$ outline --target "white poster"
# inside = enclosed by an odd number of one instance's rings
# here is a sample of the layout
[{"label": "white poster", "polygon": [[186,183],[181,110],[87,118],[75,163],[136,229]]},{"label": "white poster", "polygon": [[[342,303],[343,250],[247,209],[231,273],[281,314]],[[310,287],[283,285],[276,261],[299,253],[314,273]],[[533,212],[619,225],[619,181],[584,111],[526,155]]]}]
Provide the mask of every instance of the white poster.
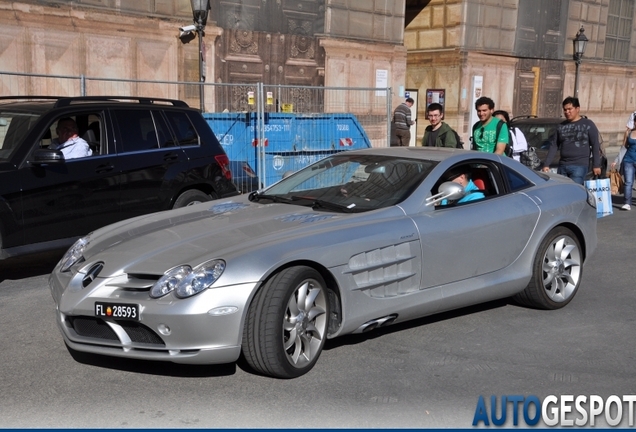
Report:
[{"label": "white poster", "polygon": [[[375,87],[385,89],[388,87],[388,70],[376,69]],[[376,91],[376,96],[388,96],[386,91]]]}]

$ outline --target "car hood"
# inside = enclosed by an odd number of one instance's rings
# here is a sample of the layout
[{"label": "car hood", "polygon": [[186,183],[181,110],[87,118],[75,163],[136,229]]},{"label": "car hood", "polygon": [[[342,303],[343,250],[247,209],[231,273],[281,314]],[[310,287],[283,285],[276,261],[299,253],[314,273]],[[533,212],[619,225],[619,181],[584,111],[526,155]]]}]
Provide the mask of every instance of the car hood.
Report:
[{"label": "car hood", "polygon": [[228,260],[237,255],[258,250],[265,244],[270,245],[305,236],[319,234],[332,229],[339,224],[347,225],[355,219],[370,217],[363,214],[345,214],[315,211],[308,207],[284,204],[262,204],[250,202],[244,197],[206,203],[181,209],[162,212],[127,220],[101,229],[93,233],[83,255],[89,264],[100,260],[105,264],[100,276],[105,277],[125,273],[162,274],[168,269],[181,264],[196,265],[210,259],[220,258]]}]

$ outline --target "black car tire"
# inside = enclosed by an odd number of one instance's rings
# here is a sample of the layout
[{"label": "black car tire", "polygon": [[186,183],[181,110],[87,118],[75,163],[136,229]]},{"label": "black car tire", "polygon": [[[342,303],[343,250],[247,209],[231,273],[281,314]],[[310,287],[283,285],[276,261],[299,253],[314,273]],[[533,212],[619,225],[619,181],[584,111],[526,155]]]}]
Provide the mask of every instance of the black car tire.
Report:
[{"label": "black car tire", "polygon": [[303,375],[313,368],[321,353],[326,340],[328,326],[329,306],[327,291],[324,280],[316,270],[305,266],[298,266],[285,269],[271,277],[255,296],[249,308],[243,332],[242,353],[248,365],[257,373],[278,378],[293,378]]},{"label": "black car tire", "polygon": [[173,209],[175,209],[197,204],[209,201],[213,199],[213,197],[201,191],[193,189],[184,192],[176,198]]},{"label": "black car tire", "polygon": [[520,293],[515,296],[514,300],[523,305],[540,309],[552,310],[564,307],[572,300],[579,288],[582,277],[583,254],[578,239],[569,229],[562,227],[556,227],[544,238],[539,247],[533,263],[533,275],[527,287]]}]

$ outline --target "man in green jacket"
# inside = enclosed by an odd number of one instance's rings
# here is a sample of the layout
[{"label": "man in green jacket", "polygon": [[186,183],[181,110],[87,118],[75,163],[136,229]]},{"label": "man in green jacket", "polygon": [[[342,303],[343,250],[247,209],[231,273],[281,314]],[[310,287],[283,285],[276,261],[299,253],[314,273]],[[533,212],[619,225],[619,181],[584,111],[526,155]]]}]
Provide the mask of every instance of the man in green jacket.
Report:
[{"label": "man in green jacket", "polygon": [[438,103],[431,103],[427,109],[427,115],[430,125],[426,127],[424,136],[422,140],[422,146],[447,147],[455,148],[457,145],[457,140],[454,132],[450,126],[443,122],[443,106]]}]

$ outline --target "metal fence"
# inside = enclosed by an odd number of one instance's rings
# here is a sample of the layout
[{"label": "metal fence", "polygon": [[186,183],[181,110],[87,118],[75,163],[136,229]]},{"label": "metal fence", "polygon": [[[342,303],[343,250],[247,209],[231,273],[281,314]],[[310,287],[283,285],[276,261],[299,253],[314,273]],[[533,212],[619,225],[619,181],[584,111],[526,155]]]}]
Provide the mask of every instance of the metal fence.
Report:
[{"label": "metal fence", "polygon": [[[266,150],[264,143],[268,142],[266,123],[268,113],[293,113],[299,116],[340,113],[353,114],[364,130],[371,147],[386,147],[390,141],[390,121],[392,113],[391,88],[358,88],[312,87],[250,83],[241,84],[188,82],[98,78],[92,77],[36,74],[0,71],[0,94],[7,96],[119,96],[152,97],[184,100],[191,106],[200,106],[199,86],[204,86],[204,111],[208,113],[251,113],[255,122],[255,136],[247,142],[235,143],[258,153],[256,172],[266,173]],[[302,139],[305,144],[291,149],[297,157],[289,159],[300,162],[288,169],[295,170],[315,159],[317,154],[327,156],[329,148],[317,146],[318,139],[305,129]],[[260,180],[265,186],[278,179],[264,177]],[[227,131],[215,130],[216,136],[223,136]],[[335,149],[332,144],[331,150],[338,151],[343,149]],[[254,139],[257,145],[253,149]]]}]

